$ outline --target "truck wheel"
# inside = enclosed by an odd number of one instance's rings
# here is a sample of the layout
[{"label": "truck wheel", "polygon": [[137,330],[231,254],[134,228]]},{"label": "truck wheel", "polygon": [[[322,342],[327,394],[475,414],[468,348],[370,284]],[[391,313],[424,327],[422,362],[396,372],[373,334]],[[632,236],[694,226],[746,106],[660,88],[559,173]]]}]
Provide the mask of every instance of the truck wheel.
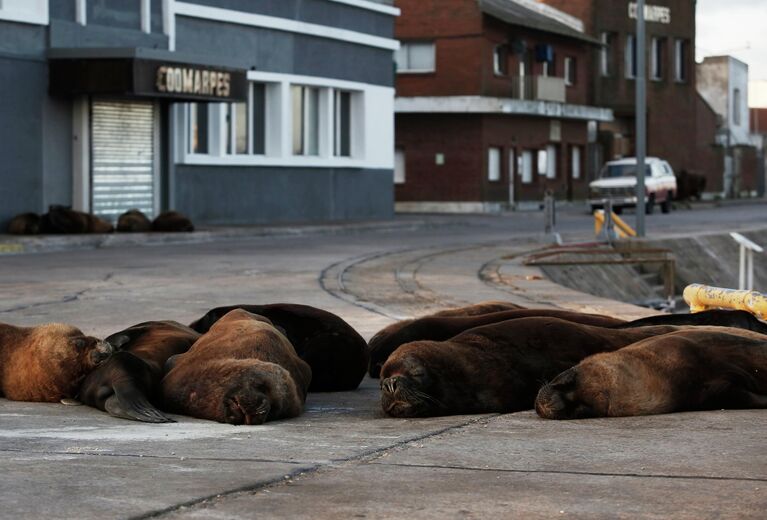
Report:
[{"label": "truck wheel", "polygon": [[672,205],[671,194],[667,192],[666,198],[661,204],[661,209],[662,213],[666,214],[670,213],[672,209]]},{"label": "truck wheel", "polygon": [[613,214],[614,212],[617,216],[618,215],[622,214],[623,210],[623,207],[621,206],[615,206],[617,207],[613,207]]},{"label": "truck wheel", "polygon": [[649,215],[653,214],[655,207],[655,196],[653,193],[648,199],[645,206],[645,212],[648,216]]}]

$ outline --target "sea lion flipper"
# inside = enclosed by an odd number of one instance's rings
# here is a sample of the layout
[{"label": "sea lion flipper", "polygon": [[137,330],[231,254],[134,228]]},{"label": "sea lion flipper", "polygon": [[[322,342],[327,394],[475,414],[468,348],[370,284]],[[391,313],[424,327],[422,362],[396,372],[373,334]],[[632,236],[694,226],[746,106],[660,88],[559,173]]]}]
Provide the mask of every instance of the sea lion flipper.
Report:
[{"label": "sea lion flipper", "polygon": [[115,393],[104,402],[105,410],[112,416],[125,419],[151,423],[162,423],[175,422],[174,420],[166,416],[152,405],[140,392],[135,390],[121,391],[116,388]]}]

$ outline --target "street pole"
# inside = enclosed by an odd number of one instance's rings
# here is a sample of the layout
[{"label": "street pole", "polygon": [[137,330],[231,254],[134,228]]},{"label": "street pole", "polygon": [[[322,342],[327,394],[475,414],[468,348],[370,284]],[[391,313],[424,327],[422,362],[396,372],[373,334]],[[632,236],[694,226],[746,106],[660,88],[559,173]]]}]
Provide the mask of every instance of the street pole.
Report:
[{"label": "street pole", "polygon": [[635,131],[637,170],[636,196],[637,200],[636,211],[636,231],[638,237],[645,237],[645,193],[646,125],[646,63],[645,42],[646,38],[645,31],[645,0],[637,0],[636,60],[637,60],[635,117],[636,126]]}]

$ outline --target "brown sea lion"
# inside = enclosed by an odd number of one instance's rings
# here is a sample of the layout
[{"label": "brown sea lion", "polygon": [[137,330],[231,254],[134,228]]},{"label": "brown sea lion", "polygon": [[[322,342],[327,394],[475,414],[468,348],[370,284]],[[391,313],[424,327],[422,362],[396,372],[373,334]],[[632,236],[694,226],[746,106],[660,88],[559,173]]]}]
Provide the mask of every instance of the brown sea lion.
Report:
[{"label": "brown sea lion", "polygon": [[629,328],[652,325],[699,326],[712,326],[729,327],[752,331],[767,335],[767,324],[757,318],[749,312],[740,310],[724,310],[716,309],[689,314],[661,314],[619,324],[614,328]]},{"label": "brown sea lion", "polygon": [[51,205],[47,213],[42,216],[42,223],[41,232],[48,234],[73,234],[96,233],[111,233],[114,229],[111,223],[94,215],[74,210],[64,206]]},{"label": "brown sea lion", "polygon": [[295,304],[278,303],[263,305],[234,305],[212,309],[201,318],[192,323],[190,327],[201,333],[207,332],[212,325],[223,316],[234,309],[240,308],[269,319],[277,327],[283,330],[298,354],[312,368],[312,380],[309,392],[344,391],[356,389],[363,378],[368,364],[367,342],[348,323],[338,316],[330,312],[310,306]]},{"label": "brown sea lion", "polygon": [[78,328],[64,324],[50,324],[33,327],[18,327],[7,324],[0,324],[0,394],[10,400],[42,402],[57,402],[62,399],[75,397],[80,384],[85,376],[112,353],[112,347],[105,342],[93,337],[84,335]]},{"label": "brown sea lion", "polygon": [[266,319],[236,308],[220,319],[192,347],[187,353],[174,356],[169,362],[170,369],[161,382],[164,410],[205,419],[234,424],[261,424],[266,421],[293,417],[300,415],[311,378],[311,368],[298,357],[288,339]]},{"label": "brown sea lion", "polygon": [[538,390],[544,381],[575,365],[587,356],[600,352],[615,350],[645,338],[678,330],[672,326],[641,327],[622,330],[586,325],[551,317],[527,317],[470,329],[444,342],[418,341],[402,345],[389,358],[381,371],[382,407],[387,414],[397,417],[405,417],[518,411],[532,408]]},{"label": "brown sea lion", "polygon": [[614,352],[593,355],[560,374],[540,389],[535,404],[536,411],[542,417],[552,419],[575,419],[579,418],[632,416],[698,410],[767,407],[767,337],[749,332],[728,328],[707,327],[683,330],[643,340]]},{"label": "brown sea lion", "polygon": [[152,223],[151,227],[153,231],[162,232],[194,232],[194,226],[189,218],[179,212],[173,211],[168,211],[162,213],[156,217]]},{"label": "brown sea lion", "polygon": [[369,375],[374,378],[378,378],[383,365],[391,354],[401,345],[414,341],[423,340],[444,341],[462,332],[476,327],[514,319],[533,317],[554,317],[582,324],[609,327],[625,323],[625,321],[606,316],[561,310],[545,309],[517,309],[465,317],[443,317],[434,315],[395,324],[384,329],[371,338],[369,345],[370,354]]},{"label": "brown sea lion", "polygon": [[152,403],[158,401],[159,384],[164,374],[165,363],[172,356],[186,352],[201,335],[197,332],[179,323],[172,321],[152,321],[138,324],[107,337],[105,341],[118,350],[107,360],[89,374],[81,386],[78,398],[83,403],[107,412],[113,416],[127,419],[153,423],[173,421],[157,409]]},{"label": "brown sea lion", "polygon": [[144,213],[137,209],[132,209],[118,216],[118,219],[116,229],[120,232],[148,232],[152,230],[152,222]]},{"label": "brown sea lion", "polygon": [[8,226],[8,233],[18,235],[35,235],[41,233],[42,221],[41,216],[35,213],[25,213],[13,217]]}]

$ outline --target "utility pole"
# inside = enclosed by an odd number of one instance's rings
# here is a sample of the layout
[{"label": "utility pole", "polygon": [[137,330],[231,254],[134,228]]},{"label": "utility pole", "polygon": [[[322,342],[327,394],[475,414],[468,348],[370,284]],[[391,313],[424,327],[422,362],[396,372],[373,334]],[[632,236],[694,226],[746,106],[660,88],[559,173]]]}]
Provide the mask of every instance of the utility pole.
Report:
[{"label": "utility pole", "polygon": [[636,126],[635,131],[637,170],[636,196],[637,200],[636,211],[636,231],[638,237],[645,237],[645,197],[646,193],[645,184],[646,140],[646,63],[645,42],[646,38],[645,29],[645,0],[637,0],[636,61],[637,59],[636,90],[635,117]]}]

